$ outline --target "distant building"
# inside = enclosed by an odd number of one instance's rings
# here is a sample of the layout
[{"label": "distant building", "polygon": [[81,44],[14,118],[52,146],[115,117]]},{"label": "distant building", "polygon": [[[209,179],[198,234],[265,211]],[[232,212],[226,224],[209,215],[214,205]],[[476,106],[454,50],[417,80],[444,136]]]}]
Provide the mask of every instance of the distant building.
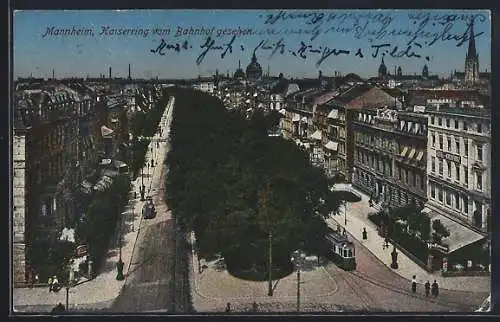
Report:
[{"label": "distant building", "polygon": [[248,80],[255,81],[262,79],[262,74],[263,74],[261,65],[258,62],[255,53],[252,56],[251,62],[249,64],[246,69],[246,76]]},{"label": "distant building", "polygon": [[480,72],[479,59],[479,55],[477,52],[475,44],[474,28],[474,22],[472,21],[470,25],[470,30],[468,48],[465,59],[465,67],[464,72],[459,72],[455,71],[452,74],[452,79],[456,82],[462,83],[468,86],[474,86],[480,84],[484,84],[489,83],[491,77],[491,73],[486,70],[485,72]]}]

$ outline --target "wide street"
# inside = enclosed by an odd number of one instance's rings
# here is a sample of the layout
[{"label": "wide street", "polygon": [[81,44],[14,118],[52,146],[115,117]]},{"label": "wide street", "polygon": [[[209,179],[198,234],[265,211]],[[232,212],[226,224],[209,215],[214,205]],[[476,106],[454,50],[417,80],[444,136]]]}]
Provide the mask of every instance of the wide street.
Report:
[{"label": "wide street", "polygon": [[[159,146],[161,146],[155,157],[156,165],[152,175],[150,187],[147,187],[148,195],[152,196],[158,215],[152,219],[143,219],[132,256],[131,265],[125,284],[120,294],[113,304],[110,310],[112,312],[170,312],[176,309],[174,296],[176,288],[175,279],[176,248],[175,235],[175,224],[167,207],[164,200],[164,182],[166,169],[164,165],[165,156],[168,149],[168,143]],[[167,128],[163,136],[167,138],[172,114],[172,108],[167,119]]]}]

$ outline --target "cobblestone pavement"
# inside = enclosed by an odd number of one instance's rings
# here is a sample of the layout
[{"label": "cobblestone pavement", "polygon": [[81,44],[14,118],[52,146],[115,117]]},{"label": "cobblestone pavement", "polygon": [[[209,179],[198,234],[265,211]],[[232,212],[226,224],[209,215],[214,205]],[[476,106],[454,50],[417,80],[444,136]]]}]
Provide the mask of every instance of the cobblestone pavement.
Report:
[{"label": "cobblestone pavement", "polygon": [[[95,307],[101,310],[105,304],[109,308],[119,294],[126,281],[116,281],[116,266],[119,256],[119,246],[116,238],[112,238],[110,248],[98,275],[91,281],[82,280],[84,282],[69,289],[69,309],[78,311],[83,310],[87,311]],[[122,244],[122,259],[124,263],[124,276],[128,275],[131,268],[131,258],[133,258],[134,248],[139,234],[143,235],[141,226],[143,223],[141,213],[143,203],[139,199],[139,192],[135,199],[131,198],[124,213],[122,213],[122,222],[117,225],[116,237],[119,229],[123,229]],[[47,287],[38,287],[36,288],[14,288],[12,295],[13,308],[18,312],[49,312],[58,302],[66,304],[66,292],[64,288],[57,293],[49,293]],[[157,170],[163,168],[163,160],[167,148],[167,142],[161,142],[158,149],[153,149],[153,156],[150,148],[157,144],[152,140],[146,155],[146,165],[154,157],[158,166],[152,167],[144,166],[144,183],[152,195],[159,194],[164,182],[159,183],[160,188],[155,191],[153,181],[161,181],[161,171]],[[162,128],[163,137],[167,137],[175,99],[172,97],[160,122],[160,128]],[[132,192],[138,192],[142,181],[140,175],[132,184]],[[157,135],[159,138],[159,130]]]},{"label": "cobblestone pavement", "polygon": [[[391,256],[392,247],[385,249],[382,248],[383,238],[378,235],[376,225],[368,219],[367,215],[375,210],[368,205],[368,196],[346,184],[336,184],[334,189],[343,190],[353,190],[362,197],[361,201],[347,204],[347,225],[345,225],[345,220],[343,210],[341,211],[341,215],[331,217],[328,221],[332,228],[336,228],[337,224],[344,228],[367,249],[386,266],[389,267],[392,261]],[[413,261],[402,252],[398,252],[398,263],[399,267],[394,272],[407,280],[407,283],[415,274],[419,283],[424,284],[428,279],[431,283],[436,280],[441,289],[468,291],[476,292],[482,294],[489,293],[491,286],[491,276],[470,276],[448,277],[442,277],[440,272],[429,273]],[[367,230],[368,240],[362,240],[361,235],[364,227]]]}]

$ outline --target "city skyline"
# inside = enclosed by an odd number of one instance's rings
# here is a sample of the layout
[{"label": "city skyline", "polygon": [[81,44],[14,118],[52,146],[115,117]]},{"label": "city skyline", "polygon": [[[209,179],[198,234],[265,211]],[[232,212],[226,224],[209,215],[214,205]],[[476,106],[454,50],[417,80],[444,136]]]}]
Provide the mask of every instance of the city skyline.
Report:
[{"label": "city skyline", "polygon": [[[75,77],[98,77],[101,73],[108,77],[108,69],[112,67],[113,77],[128,78],[128,65],[132,66],[132,78],[189,78],[211,76],[218,70],[220,74],[233,74],[238,67],[238,61],[245,70],[254,51],[264,72],[276,76],[281,72],[287,77],[316,77],[320,69],[324,76],[333,76],[335,71],[345,74],[352,72],[364,77],[376,76],[381,59],[382,46],[375,58],[376,46],[388,44],[384,61],[391,75],[399,65],[404,74],[420,74],[424,65],[428,66],[430,74],[446,77],[453,71],[463,71],[468,41],[468,25],[471,15],[475,15],[474,30],[481,73],[490,69],[491,25],[489,11],[453,10],[353,10],[291,11],[221,10],[216,11],[198,10],[145,10],[123,11],[18,11],[13,14],[13,60],[14,78],[29,76],[51,78],[54,69],[56,78]],[[225,56],[221,58],[222,51],[210,51],[200,60],[208,34],[214,38],[215,44],[224,47],[231,42],[232,34],[223,35],[225,28],[236,30],[235,38]],[[79,36],[57,35],[58,30],[82,30]],[[337,51],[321,60],[326,48]],[[123,29],[127,28],[129,35],[110,35]],[[320,31],[311,41],[311,33],[296,35],[300,32]],[[413,51],[422,57],[409,57]],[[347,49],[349,54],[337,53]],[[413,46],[406,51],[409,42]],[[181,48],[187,40],[186,49]],[[180,27],[184,34],[179,36]],[[355,55],[361,49],[362,55]],[[276,49],[272,58],[268,57]],[[180,44],[178,52],[175,47]]]}]

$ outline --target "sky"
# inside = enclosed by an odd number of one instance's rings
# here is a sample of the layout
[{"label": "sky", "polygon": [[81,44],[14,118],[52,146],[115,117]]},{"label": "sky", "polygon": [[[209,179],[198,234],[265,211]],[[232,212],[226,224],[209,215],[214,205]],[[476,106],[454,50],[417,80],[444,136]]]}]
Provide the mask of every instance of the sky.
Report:
[{"label": "sky", "polygon": [[[468,44],[470,22],[474,16],[474,33],[481,71],[490,70],[491,60],[491,16],[488,10],[229,10],[53,10],[49,11],[15,11],[13,19],[13,77],[51,77],[53,68],[56,77],[96,77],[102,74],[108,75],[108,68],[112,68],[113,77],[127,77],[130,63],[133,78],[188,78],[213,75],[217,69],[220,74],[234,73],[240,60],[243,70],[247,66],[254,52],[265,73],[269,70],[271,75],[282,73],[287,77],[316,77],[321,69],[324,76],[332,76],[337,72],[344,74],[355,73],[363,77],[376,76],[382,55],[389,71],[393,73],[396,66],[401,66],[403,74],[421,73],[424,64],[428,65],[430,74],[449,76],[452,70],[463,71]],[[203,28],[213,33],[201,35],[177,34],[179,30],[191,29]],[[60,34],[61,29],[87,30],[77,35]],[[211,48],[202,59],[198,59],[212,41]],[[229,47],[233,50],[221,58],[221,54]],[[176,43],[181,47],[175,51]]]}]

